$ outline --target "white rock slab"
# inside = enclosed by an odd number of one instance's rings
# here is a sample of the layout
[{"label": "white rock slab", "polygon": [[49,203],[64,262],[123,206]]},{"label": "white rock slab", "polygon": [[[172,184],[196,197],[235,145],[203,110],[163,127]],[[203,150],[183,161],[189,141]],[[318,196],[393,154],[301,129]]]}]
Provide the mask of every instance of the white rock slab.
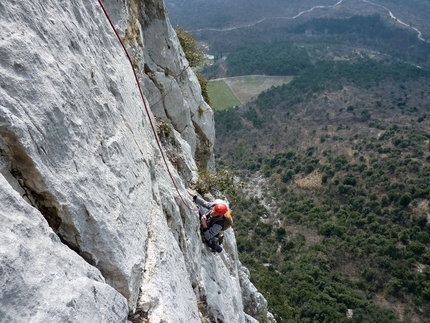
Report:
[{"label": "white rock slab", "polygon": [[22,184],[44,215],[51,220],[54,229],[70,247],[75,249],[92,264],[101,270],[108,283],[123,294],[133,307],[137,299],[144,266],[148,225],[152,208],[151,195],[151,175],[154,141],[131,68],[98,3],[79,0],[62,2],[47,0],[43,1],[5,1],[0,4],[2,34],[0,41],[0,134],[7,148],[6,155],[20,175]]},{"label": "white rock slab", "polygon": [[128,314],[128,307],[126,299],[106,283],[100,272],[63,244],[50,228],[41,214],[22,199],[20,195],[11,187],[2,175],[0,177],[0,243],[0,322],[45,322],[125,322]]}]

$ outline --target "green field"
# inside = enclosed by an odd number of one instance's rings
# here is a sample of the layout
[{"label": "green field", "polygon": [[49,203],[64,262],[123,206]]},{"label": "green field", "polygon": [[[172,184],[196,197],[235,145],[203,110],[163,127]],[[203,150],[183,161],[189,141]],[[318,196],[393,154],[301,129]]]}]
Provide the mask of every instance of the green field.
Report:
[{"label": "green field", "polygon": [[214,110],[223,110],[235,106],[241,105],[241,103],[237,97],[232,91],[228,85],[222,80],[212,81],[208,82],[207,87],[210,99],[213,105]]},{"label": "green field", "polygon": [[223,110],[233,106],[237,106],[252,101],[262,92],[267,90],[273,86],[279,86],[288,83],[292,80],[293,76],[276,76],[254,75],[243,76],[220,79],[209,81],[207,85],[209,96],[213,104],[214,110]]}]

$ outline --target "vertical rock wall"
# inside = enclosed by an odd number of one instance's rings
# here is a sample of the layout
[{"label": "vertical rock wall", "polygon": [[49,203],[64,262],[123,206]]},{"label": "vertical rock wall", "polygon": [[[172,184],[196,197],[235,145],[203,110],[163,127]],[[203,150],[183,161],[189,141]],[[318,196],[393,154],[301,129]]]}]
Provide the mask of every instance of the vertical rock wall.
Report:
[{"label": "vertical rock wall", "polygon": [[[167,171],[150,124],[151,119],[165,147],[169,168],[180,193],[186,196],[185,185],[197,179],[196,162],[205,169],[213,164],[212,148],[214,140],[213,114],[202,98],[196,77],[189,68],[165,13],[163,1],[103,1],[133,60],[147,101],[142,102],[131,66],[98,2],[80,0],[58,1],[51,0],[23,1],[6,0],[0,3],[0,182],[0,302],[0,322],[22,322],[31,317],[34,322],[125,322],[130,311],[132,320],[146,319],[150,322],[248,322],[256,321],[243,312],[250,297],[243,303],[242,295],[259,295],[242,271],[237,255],[233,232],[228,232],[225,252],[215,256],[201,243],[196,212],[189,209],[193,202],[185,196],[180,198]],[[146,108],[152,109],[148,116]]]}]

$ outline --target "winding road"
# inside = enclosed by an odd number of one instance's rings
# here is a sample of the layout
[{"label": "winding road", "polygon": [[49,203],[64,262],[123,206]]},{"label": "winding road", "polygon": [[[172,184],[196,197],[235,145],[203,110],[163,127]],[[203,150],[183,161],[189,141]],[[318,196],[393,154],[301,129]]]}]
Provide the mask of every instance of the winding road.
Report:
[{"label": "winding road", "polygon": [[370,4],[374,6],[376,6],[380,7],[384,9],[389,12],[390,17],[396,21],[398,23],[414,30],[418,33],[418,39],[425,42],[430,43],[430,41],[428,41],[422,37],[422,32],[418,29],[408,24],[407,24],[400,20],[395,16],[393,14],[387,7],[377,4],[367,0],[359,0],[362,2]]},{"label": "winding road", "polygon": [[[194,30],[193,32],[210,31],[215,31],[222,32],[229,31],[242,28],[248,28],[256,25],[268,20],[278,19],[291,20],[295,19],[307,13],[320,9],[328,9],[336,7],[341,6],[344,0],[340,0],[333,5],[319,6],[315,6],[309,9],[300,12],[296,15],[292,17],[266,17],[254,22],[248,24],[237,26],[219,29],[215,28],[206,28]],[[430,41],[424,39],[420,30],[402,21],[395,16],[390,9],[386,7],[372,2],[367,0],[356,0],[370,5],[379,7],[387,11],[390,17],[396,21],[399,24],[412,29],[417,32],[417,36],[419,40],[425,42],[430,43]]]}]

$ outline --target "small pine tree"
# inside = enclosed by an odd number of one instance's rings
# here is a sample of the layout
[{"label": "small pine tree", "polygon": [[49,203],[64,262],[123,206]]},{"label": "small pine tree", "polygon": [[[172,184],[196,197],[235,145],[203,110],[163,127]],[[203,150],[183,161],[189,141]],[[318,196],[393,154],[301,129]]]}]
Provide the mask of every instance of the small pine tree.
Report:
[{"label": "small pine tree", "polygon": [[200,66],[206,61],[206,57],[203,51],[198,47],[197,43],[191,33],[183,30],[183,28],[178,26],[175,29],[177,35],[183,50],[187,59],[189,63],[192,68]]},{"label": "small pine tree", "polygon": [[[191,68],[195,68],[204,64],[206,60],[206,56],[204,52],[198,47],[197,43],[191,33],[183,30],[183,28],[178,26],[175,29],[177,35],[183,50]],[[207,104],[212,107],[212,105],[207,88],[207,81],[202,74],[198,74],[197,77],[199,81],[201,88],[202,95]]]}]

